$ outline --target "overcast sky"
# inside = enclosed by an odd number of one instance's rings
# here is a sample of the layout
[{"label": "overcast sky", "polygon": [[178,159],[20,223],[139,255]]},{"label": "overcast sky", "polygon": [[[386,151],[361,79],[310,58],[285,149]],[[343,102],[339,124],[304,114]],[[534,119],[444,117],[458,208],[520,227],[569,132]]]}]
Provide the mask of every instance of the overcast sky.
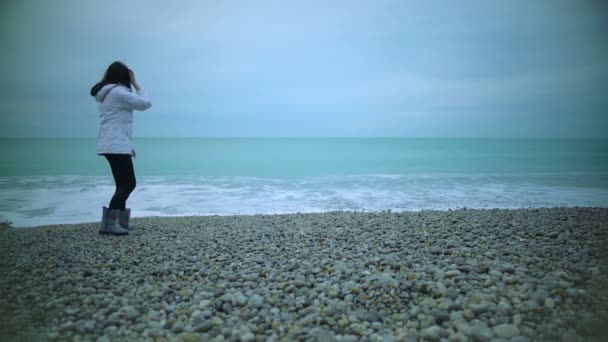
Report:
[{"label": "overcast sky", "polygon": [[101,78],[106,67],[115,60],[123,61],[136,71],[137,78],[152,100],[153,108],[135,116],[135,136],[272,137],[304,136],[481,137],[608,137],[608,7],[601,1],[522,0],[498,1],[408,1],[404,0],[332,1],[64,1],[3,0],[0,5],[1,76],[0,81],[0,137],[97,137],[98,124],[97,105],[89,95],[89,88]]}]

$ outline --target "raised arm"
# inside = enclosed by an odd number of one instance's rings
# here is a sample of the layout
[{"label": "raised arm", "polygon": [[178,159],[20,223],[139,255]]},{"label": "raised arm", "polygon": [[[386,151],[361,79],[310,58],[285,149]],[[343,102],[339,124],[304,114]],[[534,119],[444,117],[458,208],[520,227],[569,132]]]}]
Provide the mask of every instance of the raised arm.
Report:
[{"label": "raised arm", "polygon": [[136,86],[136,93],[129,92],[127,88],[120,87],[119,95],[122,102],[124,102],[127,108],[132,110],[136,110],[143,111],[151,107],[151,102],[146,95],[144,91],[140,88]]},{"label": "raised arm", "polygon": [[133,71],[129,68],[130,79],[131,83],[136,90],[136,94],[129,92],[124,89],[124,93],[121,91],[121,97],[126,104],[129,109],[134,110],[138,110],[143,111],[151,107],[151,103],[146,95],[139,85],[136,79]]}]

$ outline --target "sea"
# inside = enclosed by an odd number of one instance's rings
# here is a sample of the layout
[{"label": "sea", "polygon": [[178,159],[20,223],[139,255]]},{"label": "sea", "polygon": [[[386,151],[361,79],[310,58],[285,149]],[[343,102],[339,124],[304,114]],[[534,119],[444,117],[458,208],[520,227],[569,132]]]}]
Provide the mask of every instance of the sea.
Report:
[{"label": "sea", "polygon": [[[608,140],[558,139],[313,138],[140,138],[135,141],[137,156],[134,162],[138,186],[127,202],[134,216],[240,215],[342,211],[407,211],[487,208],[608,207]],[[18,227],[99,221],[102,207],[108,204],[114,190],[114,183],[108,162],[95,153],[96,139],[0,139],[0,219]]]}]

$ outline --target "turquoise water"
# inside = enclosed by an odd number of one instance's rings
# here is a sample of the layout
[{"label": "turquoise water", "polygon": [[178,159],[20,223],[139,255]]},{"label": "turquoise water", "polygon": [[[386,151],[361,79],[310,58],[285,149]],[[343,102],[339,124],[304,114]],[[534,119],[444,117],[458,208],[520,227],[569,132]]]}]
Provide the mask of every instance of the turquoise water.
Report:
[{"label": "turquoise water", "polygon": [[[608,140],[528,140],[482,139],[310,139],[136,139],[137,157],[134,162],[139,183],[129,202],[136,216],[159,215],[253,214],[258,213],[313,212],[336,210],[418,210],[425,209],[563,206],[608,206]],[[95,154],[95,139],[0,139],[0,216],[18,226],[98,220],[98,208],[107,203],[113,191],[113,183],[107,161]]]},{"label": "turquoise water", "polygon": [[[482,139],[137,139],[136,146],[138,157],[136,161],[138,176],[254,176],[258,177],[331,176],[362,174],[496,173],[608,173],[608,140],[504,140]],[[0,151],[3,156],[1,163],[1,176],[16,176],[107,175],[106,160],[95,155],[95,139],[29,139],[25,140],[0,140]]]}]

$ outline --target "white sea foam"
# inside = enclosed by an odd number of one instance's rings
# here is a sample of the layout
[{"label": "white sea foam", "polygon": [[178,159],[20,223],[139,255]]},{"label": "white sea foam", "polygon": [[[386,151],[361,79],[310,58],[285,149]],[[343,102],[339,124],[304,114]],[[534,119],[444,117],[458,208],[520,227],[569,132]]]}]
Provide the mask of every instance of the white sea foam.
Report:
[{"label": "white sea foam", "polygon": [[[600,186],[594,187],[577,184],[578,175],[492,175],[361,175],[341,177],[264,178],[246,177],[139,177],[137,188],[128,201],[134,217],[158,216],[266,214],[303,212],[321,212],[341,210],[358,211],[377,211],[390,209],[394,211],[435,209],[442,210],[461,208],[516,208],[570,206],[608,207],[608,188]],[[102,206],[107,204],[114,190],[113,180],[106,177],[61,176],[57,177],[0,177],[0,217],[19,227],[69,223],[92,222],[99,220]]]}]

